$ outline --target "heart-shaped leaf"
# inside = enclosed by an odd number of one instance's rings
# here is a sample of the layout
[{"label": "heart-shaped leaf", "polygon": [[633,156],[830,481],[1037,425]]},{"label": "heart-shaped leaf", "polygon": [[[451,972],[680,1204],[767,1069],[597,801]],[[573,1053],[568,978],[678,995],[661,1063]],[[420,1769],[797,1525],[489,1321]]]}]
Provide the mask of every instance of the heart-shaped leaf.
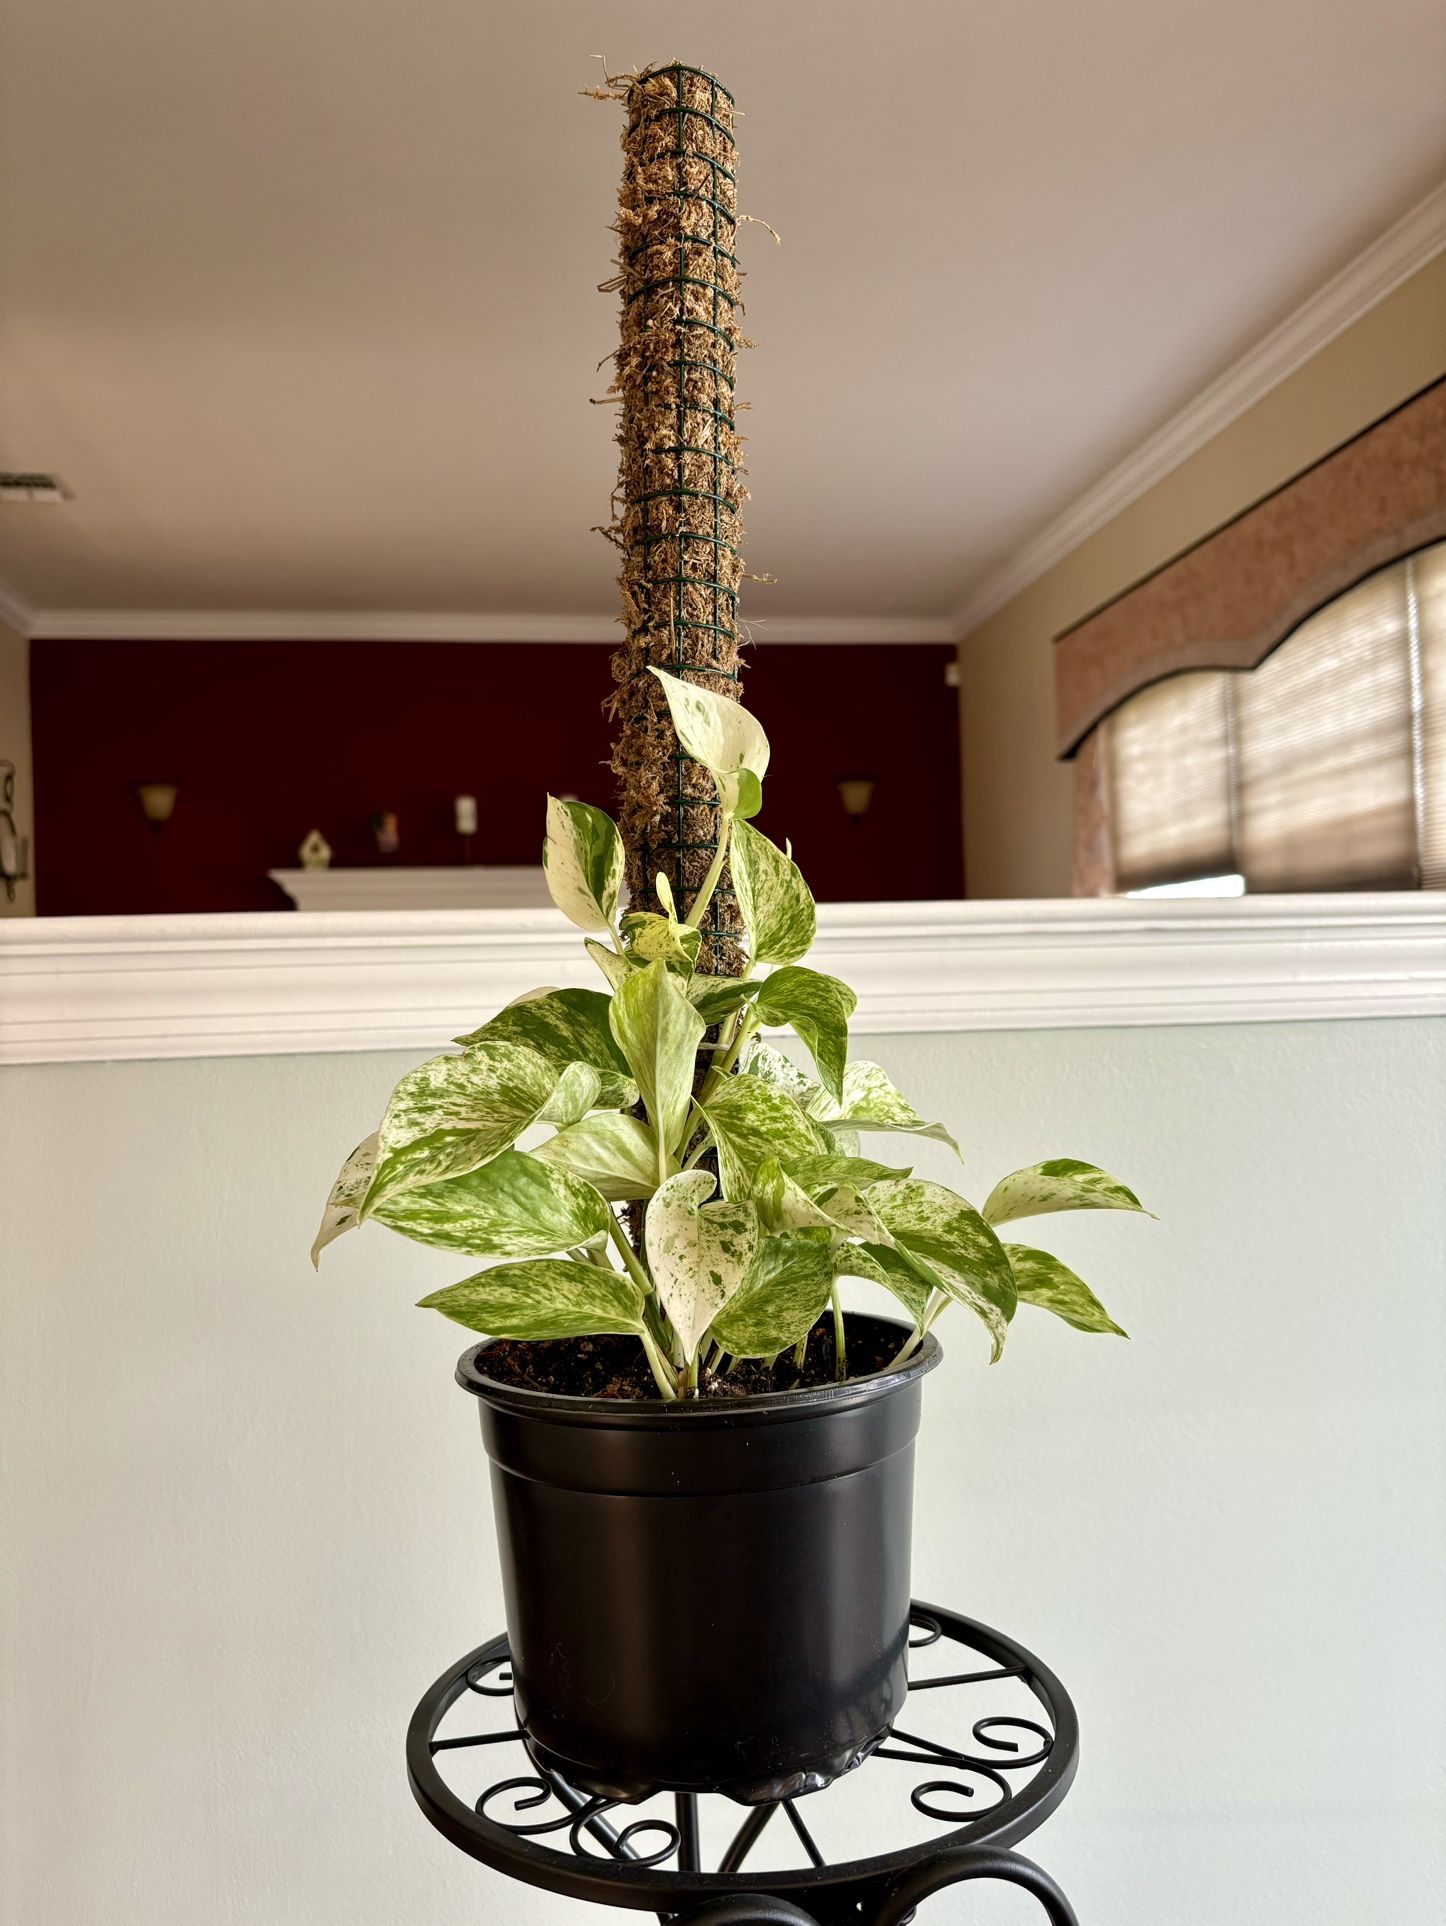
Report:
[{"label": "heart-shaped leaf", "polygon": [[474,1031],[456,1040],[465,1047],[497,1042],[519,1044],[537,1051],[560,1072],[570,1063],[581,1062],[599,1071],[598,1107],[623,1110],[638,1102],[638,1088],[629,1073],[628,1065],[613,1036],[609,1020],[611,1000],[605,993],[576,988],[548,991],[510,1005]]},{"label": "heart-shaped leaf", "polygon": [[760,723],[739,701],[655,668],[650,671],[662,685],[678,739],[685,752],[715,776],[725,808],[731,815],[739,804],[757,806],[755,787],[744,789],[737,779],[745,770],[760,782],[769,764],[769,743]]},{"label": "heart-shaped leaf", "polygon": [[418,1307],[435,1309],[455,1322],[487,1336],[534,1340],[607,1334],[641,1335],[644,1328],[641,1295],[626,1276],[592,1264],[554,1258],[499,1265],[421,1299]]},{"label": "heart-shaped leaf", "polygon": [[417,1241],[478,1256],[528,1257],[545,1255],[583,1246],[608,1234],[609,1206],[596,1189],[564,1170],[510,1149],[478,1169],[463,1176],[405,1192],[375,1208],[376,1219]]},{"label": "heart-shaped leaf", "polygon": [[749,932],[749,952],[755,962],[796,964],[808,951],[814,939],[816,923],[815,901],[796,864],[781,850],[746,821],[734,823],[729,856],[730,870],[741,914]]},{"label": "heart-shaped leaf", "polygon": [[662,1184],[646,1208],[645,1237],[649,1267],[660,1300],[690,1362],[711,1323],[751,1272],[759,1242],[758,1214],[752,1203],[709,1202],[717,1182],[706,1170],[681,1171]]},{"label": "heart-shaped leaf", "polygon": [[619,1113],[600,1112],[557,1132],[529,1153],[535,1158],[568,1171],[590,1185],[611,1203],[650,1198],[658,1183],[658,1157],[653,1131],[639,1119]]},{"label": "heart-shaped leaf", "polygon": [[1048,1310],[1076,1329],[1089,1333],[1128,1334],[1111,1319],[1098,1299],[1077,1275],[1051,1254],[1022,1245],[1006,1243],[1003,1247],[1012,1267],[1019,1301]]},{"label": "heart-shaped leaf", "polygon": [[742,979],[694,974],[687,984],[689,998],[709,1026],[718,1023],[758,993],[759,983]]},{"label": "heart-shaped leaf", "polygon": [[624,870],[624,850],[615,824],[604,812],[584,803],[547,797],[547,830],[543,852],[543,865],[548,888],[555,904],[576,926],[588,932],[609,931],[616,915]]},{"label": "heart-shaped leaf", "polygon": [[869,1187],[865,1197],[906,1255],[924,1268],[946,1294],[974,1310],[991,1333],[995,1361],[1001,1354],[1017,1298],[1010,1262],[993,1230],[975,1207],[945,1187],[920,1179],[885,1182]]},{"label": "heart-shaped leaf", "polygon": [[943,1124],[927,1122],[899,1092],[879,1065],[858,1059],[846,1066],[839,1100],[821,1092],[809,1105],[812,1118],[829,1126],[843,1125],[865,1130],[905,1132],[933,1138],[950,1146],[958,1155],[958,1145]]},{"label": "heart-shaped leaf", "polygon": [[749,1196],[755,1171],[769,1157],[775,1158],[786,1167],[793,1158],[820,1154],[829,1148],[823,1135],[785,1092],[747,1072],[725,1077],[702,1107],[718,1150],[720,1172],[725,1195],[735,1200]]},{"label": "heart-shaped leaf", "polygon": [[745,1357],[771,1357],[794,1346],[812,1327],[829,1300],[834,1270],[827,1242],[804,1236],[786,1234],[766,1237],[759,1246],[755,1262],[747,1279],[712,1322],[713,1335],[730,1355]]},{"label": "heart-shaped leaf", "polygon": [[841,1100],[848,1045],[848,1023],[858,1003],[853,991],[837,978],[795,965],[774,970],[761,984],[755,1005],[758,1016],[769,1025],[792,1027],[812,1054],[824,1087],[835,1100]]},{"label": "heart-shaped leaf", "polygon": [[1055,1159],[1011,1173],[995,1186],[982,1210],[989,1223],[996,1225],[1022,1218],[1073,1210],[1121,1209],[1149,1214],[1129,1188],[1098,1167],[1073,1159]]},{"label": "heart-shaped leaf", "polygon": [[377,1168],[360,1210],[363,1219],[388,1197],[478,1168],[505,1149],[544,1111],[558,1086],[558,1072],[540,1053],[517,1043],[483,1043],[460,1054],[437,1056],[403,1077],[394,1090],[380,1128]]},{"label": "heart-shaped leaf", "polygon": [[680,1147],[690,1108],[696,1050],[707,1028],[674,975],[659,961],[633,973],[620,987],[610,1006],[613,1034],[634,1075],[657,1140],[659,1183],[667,1176],[667,1158]]}]

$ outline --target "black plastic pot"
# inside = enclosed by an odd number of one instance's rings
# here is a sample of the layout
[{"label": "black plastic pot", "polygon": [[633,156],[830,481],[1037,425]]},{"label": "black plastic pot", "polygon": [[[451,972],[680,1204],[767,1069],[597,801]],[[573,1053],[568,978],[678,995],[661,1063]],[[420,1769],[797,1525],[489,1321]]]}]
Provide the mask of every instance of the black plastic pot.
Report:
[{"label": "black plastic pot", "polygon": [[[840,1385],[736,1400],[669,1404],[570,1397],[514,1388],[487,1378],[486,1342],[463,1354],[457,1381],[479,1398],[483,1440],[489,1453],[517,1711],[538,1759],[586,1790],[635,1799],[660,1786],[722,1792],[749,1804],[823,1786],[865,1756],[900,1713],[906,1690],[914,1441],[919,1423],[922,1379],[941,1357],[933,1335],[905,1367]],[[906,1335],[892,1320],[850,1317],[850,1329],[878,1326]]]}]

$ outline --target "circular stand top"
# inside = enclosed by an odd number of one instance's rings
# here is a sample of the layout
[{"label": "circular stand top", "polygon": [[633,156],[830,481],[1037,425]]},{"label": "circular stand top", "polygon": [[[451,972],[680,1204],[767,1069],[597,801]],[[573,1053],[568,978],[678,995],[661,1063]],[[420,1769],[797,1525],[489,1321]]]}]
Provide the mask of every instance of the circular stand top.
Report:
[{"label": "circular stand top", "polygon": [[[488,1866],[534,1886],[592,1902],[671,1914],[764,1892],[826,1920],[848,1917],[942,1855],[975,1848],[1008,1848],[1035,1830],[1062,1801],[1077,1769],[1078,1727],[1069,1695],[1044,1664],[1012,1639],[949,1610],[916,1602],[911,1612],[910,1687],[903,1718],[859,1767],[820,1793],[744,1809],[717,1795],[662,1792],[632,1807],[583,1793],[534,1760],[513,1713],[507,1640],[497,1636],[448,1669],[421,1699],[407,1733],[407,1765],[412,1791],[427,1818],[453,1844]],[[849,1857],[862,1836],[883,1832],[889,1849],[865,1858]]]}]

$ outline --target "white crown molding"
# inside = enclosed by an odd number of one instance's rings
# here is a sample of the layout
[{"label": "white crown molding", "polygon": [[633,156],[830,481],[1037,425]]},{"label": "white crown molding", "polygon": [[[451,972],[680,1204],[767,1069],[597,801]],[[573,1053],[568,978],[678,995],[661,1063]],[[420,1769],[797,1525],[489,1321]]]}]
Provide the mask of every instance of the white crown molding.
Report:
[{"label": "white crown molding", "polygon": [[[368,612],[362,611],[57,609],[27,610],[27,633],[41,639],[307,641],[598,644],[621,641],[618,619],[608,615]],[[820,615],[761,617],[747,626],[756,643],[857,644],[953,644],[955,631],[947,617]]]},{"label": "white crown molding", "polygon": [[1003,563],[979,581],[954,611],[953,634],[964,638],[1194,454],[1446,248],[1446,187],[1443,183],[1276,328]]},{"label": "white crown molding", "polygon": [[[1446,898],[1422,893],[1192,901],[953,902],[824,906],[813,962],[852,983],[861,998],[853,1029],[860,1035],[1446,1015]],[[0,1062],[9,1064],[405,1049],[429,1051],[536,984],[598,984],[576,932],[552,909],[220,915],[14,920],[0,922]]]},{"label": "white crown molding", "polygon": [[24,638],[28,639],[33,635],[36,611],[10,584],[0,578],[0,620]]}]

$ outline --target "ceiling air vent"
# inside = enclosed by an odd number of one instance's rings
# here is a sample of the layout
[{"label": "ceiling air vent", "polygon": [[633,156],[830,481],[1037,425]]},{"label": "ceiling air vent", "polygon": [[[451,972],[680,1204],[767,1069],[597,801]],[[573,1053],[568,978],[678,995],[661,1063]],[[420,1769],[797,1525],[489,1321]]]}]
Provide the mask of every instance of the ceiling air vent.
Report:
[{"label": "ceiling air vent", "polygon": [[0,471],[0,502],[59,503],[67,499],[67,491],[56,475],[41,472],[17,471]]}]

